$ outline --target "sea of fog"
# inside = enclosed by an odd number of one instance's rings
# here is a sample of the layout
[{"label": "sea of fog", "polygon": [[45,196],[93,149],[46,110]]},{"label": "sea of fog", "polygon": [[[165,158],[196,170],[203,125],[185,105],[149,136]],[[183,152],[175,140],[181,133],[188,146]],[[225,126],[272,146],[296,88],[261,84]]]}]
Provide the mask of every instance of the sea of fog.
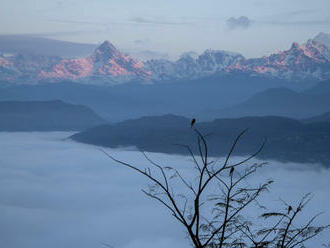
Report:
[{"label": "sea of fog", "polygon": [[[105,156],[97,147],[76,143],[66,138],[73,133],[66,132],[0,133],[0,247],[13,248],[90,248],[105,247],[104,243],[116,248],[169,248],[184,248],[190,245],[181,226],[172,218],[168,212],[143,194],[140,189],[147,186],[147,180],[128,169],[115,163]],[[319,225],[330,223],[330,171],[316,165],[304,164],[282,163],[269,161],[269,165],[252,178],[256,182],[271,178],[276,181],[271,188],[271,193],[267,195],[267,204],[279,205],[281,199],[293,204],[306,193],[312,192],[315,196],[304,213],[308,215],[322,211],[326,212],[318,220]],[[150,157],[161,164],[178,168],[186,175],[192,175],[192,160],[183,156],[150,153]],[[148,165],[141,153],[133,150],[106,149],[107,152],[119,159],[141,166]],[[322,243],[330,242],[330,232],[325,232],[311,243],[313,247],[321,247]]]}]

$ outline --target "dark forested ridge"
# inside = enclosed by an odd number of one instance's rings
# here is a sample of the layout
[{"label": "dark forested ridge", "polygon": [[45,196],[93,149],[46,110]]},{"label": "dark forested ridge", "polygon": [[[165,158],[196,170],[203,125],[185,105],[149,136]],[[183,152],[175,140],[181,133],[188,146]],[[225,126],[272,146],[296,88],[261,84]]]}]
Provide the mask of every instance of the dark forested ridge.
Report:
[{"label": "dark forested ridge", "polygon": [[84,106],[68,104],[58,100],[53,101],[6,101],[0,102],[0,131],[55,131],[78,130],[82,130],[105,123],[105,121],[91,110]]},{"label": "dark forested ridge", "polygon": [[[267,139],[266,145],[262,152],[259,156],[263,158],[297,162],[321,163],[326,166],[330,166],[330,124],[325,122],[320,123],[316,122],[306,124],[297,120],[281,117],[269,116],[267,117],[248,117],[236,119],[220,119],[209,122],[196,123],[196,127],[206,135],[209,143],[209,153],[213,156],[226,154],[235,137],[244,129],[249,128],[249,130],[242,139],[235,152],[236,155],[245,155],[250,154],[257,150],[264,140]],[[187,152],[183,147],[176,145],[179,144],[191,145],[196,144],[196,139],[190,126],[190,120],[179,116],[171,115],[154,117],[145,117],[134,120],[130,120],[115,124],[96,127],[72,136],[73,140],[85,143],[108,147],[133,146],[145,151],[184,154]]]}]

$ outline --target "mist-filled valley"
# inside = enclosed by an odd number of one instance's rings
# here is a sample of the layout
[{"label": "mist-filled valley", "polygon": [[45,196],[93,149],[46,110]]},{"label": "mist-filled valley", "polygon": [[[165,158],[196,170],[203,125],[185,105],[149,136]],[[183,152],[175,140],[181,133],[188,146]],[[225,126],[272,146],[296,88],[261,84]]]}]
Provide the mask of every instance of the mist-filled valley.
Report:
[{"label": "mist-filled valley", "polygon": [[[106,244],[116,247],[189,247],[190,244],[181,226],[169,216],[168,211],[144,195],[140,189],[147,188],[148,181],[130,170],[110,160],[95,146],[80,144],[67,139],[73,133],[67,132],[28,132],[13,133],[1,132],[0,137],[0,170],[1,186],[0,213],[1,247],[64,247],[102,247]],[[330,188],[330,171],[316,164],[282,163],[269,160],[269,165],[259,171],[249,182],[258,184],[271,178],[276,182],[270,187],[270,193],[265,193],[260,202],[270,207],[281,206],[280,198],[294,205],[305,193],[312,192],[314,196],[299,221],[303,221],[311,215],[324,211],[323,215],[317,220],[317,224],[327,224],[330,220],[330,202],[329,198]],[[189,180],[193,180],[193,162],[190,157],[155,153],[147,153],[151,158],[165,166],[172,166],[183,172]],[[149,165],[141,153],[132,149],[104,149],[116,158],[135,164],[141,169]],[[326,242],[330,234],[328,230],[309,243],[314,247]],[[238,160],[235,156],[232,161]]]}]

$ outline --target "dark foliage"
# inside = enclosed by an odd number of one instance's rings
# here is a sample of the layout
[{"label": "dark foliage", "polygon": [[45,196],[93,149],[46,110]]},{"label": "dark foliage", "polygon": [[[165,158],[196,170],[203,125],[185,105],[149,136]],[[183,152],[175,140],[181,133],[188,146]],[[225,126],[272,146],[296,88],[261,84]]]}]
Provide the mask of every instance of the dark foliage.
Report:
[{"label": "dark foliage", "polygon": [[[237,119],[221,119],[210,122],[196,123],[195,126],[207,135],[210,147],[209,152],[210,156],[221,155],[225,155],[226,149],[239,131],[247,127],[250,128],[245,139],[240,142],[239,148],[234,155],[244,155],[251,154],[259,145],[261,139],[268,138],[267,145],[258,157],[283,161],[290,161],[306,163],[322,163],[329,166],[330,158],[330,127],[329,123],[317,123],[305,124],[299,121],[291,119],[279,117],[246,117]],[[75,140],[81,142],[109,147],[126,146],[135,146],[142,150],[153,152],[175,153],[180,154],[186,154],[186,151],[175,145],[179,143],[184,144],[189,144],[193,143],[193,138],[191,135],[190,120],[186,118],[170,115],[155,117],[146,117],[135,120],[131,120],[111,125],[106,125],[93,128],[81,133],[71,136]],[[195,149],[192,153],[197,154],[199,150]]]}]

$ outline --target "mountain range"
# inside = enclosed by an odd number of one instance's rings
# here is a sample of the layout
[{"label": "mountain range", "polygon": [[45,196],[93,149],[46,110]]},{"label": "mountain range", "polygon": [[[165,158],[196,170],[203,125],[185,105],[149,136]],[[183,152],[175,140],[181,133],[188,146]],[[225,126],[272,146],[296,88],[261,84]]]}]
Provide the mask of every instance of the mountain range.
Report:
[{"label": "mountain range", "polygon": [[[92,54],[88,56],[70,58],[57,56],[39,55],[37,53],[31,54],[14,53],[10,54],[3,52],[0,56],[0,80],[4,82],[33,83],[69,81],[96,84],[114,84],[130,82],[152,83],[162,81],[190,80],[197,79],[217,74],[232,75],[239,73],[244,73],[250,76],[255,76],[280,79],[290,81],[306,81],[330,79],[330,59],[329,34],[321,33],[303,44],[293,43],[290,49],[260,58],[247,59],[243,55],[232,52],[212,50],[207,50],[200,55],[184,54],[176,61],[172,61],[164,59],[153,59],[142,62],[120,51],[110,42],[106,41],[96,48]],[[91,49],[89,46],[83,49]]]}]

